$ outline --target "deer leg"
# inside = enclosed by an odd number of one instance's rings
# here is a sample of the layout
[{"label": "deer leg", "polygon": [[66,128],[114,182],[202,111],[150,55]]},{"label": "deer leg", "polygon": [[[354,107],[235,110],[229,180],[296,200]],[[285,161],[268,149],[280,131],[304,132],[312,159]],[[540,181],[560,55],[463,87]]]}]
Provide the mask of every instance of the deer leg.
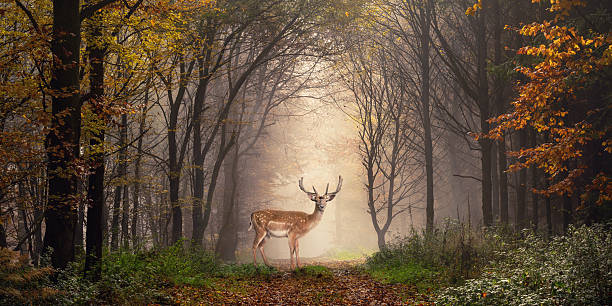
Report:
[{"label": "deer leg", "polygon": [[290,254],[291,271],[295,269],[294,262],[293,254],[295,253],[295,240],[293,236],[289,234],[288,239]]},{"label": "deer leg", "polygon": [[297,266],[298,270],[300,267],[299,250],[299,241],[297,238],[295,241],[294,253],[295,252]]},{"label": "deer leg", "polygon": [[260,252],[262,256],[264,263],[266,266],[270,266],[270,264],[268,262],[264,252],[264,245],[267,240],[268,240],[267,236],[264,236],[264,239],[260,242],[259,247]]},{"label": "deer leg", "polygon": [[[266,236],[266,232],[264,231],[265,232],[256,231],[256,235],[254,241],[252,250],[253,256],[253,263],[256,267],[257,264],[256,259],[256,251],[262,241],[263,240],[264,240]],[[265,256],[264,258],[264,263],[265,261]]]}]

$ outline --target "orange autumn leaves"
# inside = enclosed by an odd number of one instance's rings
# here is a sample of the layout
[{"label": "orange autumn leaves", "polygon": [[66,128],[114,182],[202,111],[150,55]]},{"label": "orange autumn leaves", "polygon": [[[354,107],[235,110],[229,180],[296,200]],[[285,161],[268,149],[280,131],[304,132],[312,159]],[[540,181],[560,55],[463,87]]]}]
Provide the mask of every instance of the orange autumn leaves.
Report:
[{"label": "orange autumn leaves", "polygon": [[[594,27],[578,30],[575,26],[565,26],[563,20],[571,14],[573,9],[586,6],[586,1],[552,0],[550,10],[556,13],[554,20],[525,25],[517,32],[527,38],[542,41],[540,44],[523,46],[517,53],[521,56],[530,58],[536,62],[531,65],[521,65],[515,69],[527,79],[517,85],[518,96],[513,102],[509,112],[491,120],[496,125],[487,136],[493,139],[500,139],[503,134],[529,127],[535,130],[542,139],[540,144],[514,152],[509,152],[511,156],[518,157],[520,161],[510,166],[510,170],[535,166],[544,170],[550,182],[549,188],[540,192],[547,194],[571,195],[577,188],[581,177],[588,177],[588,181],[581,184],[585,188],[581,198],[586,201],[589,197],[599,205],[612,200],[612,182],[605,166],[601,169],[592,168],[591,158],[608,158],[612,150],[612,141],[610,135],[609,113],[611,109],[609,89],[601,86],[607,82],[606,77],[612,62],[612,36],[610,32],[597,32]],[[587,149],[597,151],[594,157],[584,158]],[[601,97],[592,94],[593,90],[599,90]],[[585,175],[587,170],[592,171],[591,175]]]}]

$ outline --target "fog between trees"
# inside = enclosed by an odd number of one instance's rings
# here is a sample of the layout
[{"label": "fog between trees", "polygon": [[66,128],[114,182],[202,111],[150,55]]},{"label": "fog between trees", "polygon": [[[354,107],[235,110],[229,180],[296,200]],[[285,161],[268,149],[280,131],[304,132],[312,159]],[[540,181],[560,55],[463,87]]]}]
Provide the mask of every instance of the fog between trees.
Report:
[{"label": "fog between trees", "polygon": [[[554,69],[565,65],[587,71],[560,92],[545,86],[529,68],[541,58],[523,49],[552,39],[517,31],[522,25],[553,19],[563,8],[549,9],[548,4],[528,1],[485,0],[480,2],[419,0],[395,1],[110,1],[32,0],[1,3],[3,44],[0,48],[2,107],[2,177],[0,181],[0,244],[30,255],[35,264],[45,248],[52,248],[52,265],[63,269],[76,255],[86,252],[86,270],[94,272],[103,250],[164,248],[176,243],[204,247],[228,262],[248,259],[254,233],[247,231],[251,212],[262,209],[313,211],[314,205],[298,187],[298,178],[322,191],[328,182],[333,190],[340,174],[344,179],[343,189],[328,207],[321,223],[301,241],[301,255],[309,258],[340,250],[369,253],[414,230],[429,233],[450,218],[477,228],[501,225],[519,230],[530,227],[551,234],[564,232],[570,223],[590,223],[606,218],[609,193],[609,104],[607,51],[587,53],[593,64],[566,62],[548,67],[551,80],[565,72]],[[610,46],[605,38],[578,41],[585,29],[580,28],[565,41],[580,44],[583,51]],[[288,258],[286,239],[273,239],[268,245],[271,257]],[[607,1],[589,1],[586,12],[611,9]],[[598,33],[606,33],[610,23],[596,19]],[[538,100],[533,109],[520,105]],[[488,120],[508,113],[496,122]],[[570,91],[575,99],[563,95]]]}]

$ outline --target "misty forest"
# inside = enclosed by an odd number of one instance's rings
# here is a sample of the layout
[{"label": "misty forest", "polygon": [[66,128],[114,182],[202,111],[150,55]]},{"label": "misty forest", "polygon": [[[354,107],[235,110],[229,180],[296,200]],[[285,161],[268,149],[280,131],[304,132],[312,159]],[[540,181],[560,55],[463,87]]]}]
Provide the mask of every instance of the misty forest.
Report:
[{"label": "misty forest", "polygon": [[612,0],[0,0],[0,305],[95,304],[235,304],[608,305],[612,302]]}]

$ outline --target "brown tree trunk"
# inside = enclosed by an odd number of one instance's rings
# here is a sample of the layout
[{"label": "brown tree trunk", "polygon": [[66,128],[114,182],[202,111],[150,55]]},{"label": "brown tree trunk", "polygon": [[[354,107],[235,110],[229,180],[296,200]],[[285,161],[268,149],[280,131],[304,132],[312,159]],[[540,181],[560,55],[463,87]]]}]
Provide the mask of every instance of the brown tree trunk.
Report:
[{"label": "brown tree trunk", "polygon": [[[133,248],[140,248],[140,242],[138,238],[138,228],[140,211],[141,181],[141,170],[142,154],[143,142],[146,124],[146,120],[149,101],[149,79],[147,79],[144,100],[144,106],[139,125],[138,139],[136,157],[134,165],[134,177],[133,198],[133,202],[131,228],[131,237]],[[149,201],[147,204],[152,205]]]},{"label": "brown tree trunk", "polygon": [[[479,12],[477,23],[476,38],[476,46],[477,50],[476,54],[477,74],[478,87],[477,92],[481,132],[485,134],[489,132],[489,125],[488,120],[490,116],[489,109],[488,84],[486,65],[487,54],[486,33],[486,23],[485,23],[487,8],[487,4],[483,3],[482,8]],[[492,226],[492,211],[491,160],[491,143],[489,139],[482,137],[478,140],[481,148],[481,166],[482,188],[482,204],[483,226]]]},{"label": "brown tree trunk", "polygon": [[492,148],[491,157],[491,161],[492,161],[491,165],[492,187],[492,216],[494,221],[497,222],[499,219],[499,204],[500,200],[499,187],[499,173],[497,165],[497,146],[495,142],[491,142],[491,150]]},{"label": "brown tree trunk", "polygon": [[563,199],[563,233],[567,233],[570,223],[571,225],[572,217],[572,197],[564,194]]},{"label": "brown tree trunk", "polygon": [[[552,216],[551,201],[550,196],[546,196],[545,201],[545,210],[547,225],[547,231],[548,237],[552,236],[553,231]],[[545,188],[548,189],[548,180],[549,179],[545,178]]]},{"label": "brown tree trunk", "polygon": [[[502,223],[507,225],[509,221],[508,212],[508,180],[506,172],[507,168],[506,151],[504,136],[503,135],[501,140],[497,142],[497,175],[499,199],[498,203],[499,207],[499,218]],[[494,50],[494,57],[493,61],[495,65],[502,65],[502,33],[503,27],[502,18],[502,14],[500,6],[500,0],[493,0],[493,9],[495,14],[493,34]],[[503,78],[500,76],[496,76],[494,80],[494,96],[497,115],[505,113],[505,103],[504,94],[505,86]]]},{"label": "brown tree trunk", "polygon": [[[516,210],[515,229],[518,231],[525,228],[525,226],[527,219],[526,212],[527,180],[527,169],[521,169],[516,177],[516,191],[517,199]],[[519,130],[519,143],[517,149],[518,150],[525,147],[527,143],[527,130]]]},{"label": "brown tree trunk", "polygon": [[[532,226],[534,230],[538,231],[539,215],[539,205],[538,200],[539,200],[537,192],[531,191],[532,199]],[[532,182],[532,188],[537,190],[539,188],[538,183],[538,173],[539,173],[538,169],[535,165],[531,167],[532,175],[531,174]],[[535,147],[537,139],[536,138],[536,130],[531,129],[530,133],[531,137],[531,147]]]},{"label": "brown tree trunk", "polygon": [[[34,177],[30,179],[30,195],[33,199],[33,219],[37,222],[42,222],[43,214],[41,207],[43,207],[43,193],[44,187],[40,188],[37,190],[35,186],[40,186],[38,178]],[[41,226],[36,226],[33,233],[34,238],[33,241],[33,252],[32,261],[35,267],[39,267],[39,258],[41,254],[43,245],[42,235],[42,231]]]},{"label": "brown tree trunk", "polygon": [[114,192],[114,198],[112,211],[111,236],[111,251],[116,251],[119,247],[119,237],[120,213],[121,193],[122,189],[121,186],[116,186]]},{"label": "brown tree trunk", "polygon": [[27,216],[25,208],[25,204],[24,202],[26,198],[23,182],[18,182],[18,191],[19,199],[17,199],[18,209],[18,232],[17,230],[18,237],[18,241],[22,243],[18,247],[21,255],[27,254],[27,249],[25,245],[24,240],[30,238],[25,238],[29,231],[28,228]]},{"label": "brown tree trunk", "polygon": [[[123,186],[122,203],[121,233],[122,243],[122,248],[127,250],[129,247],[129,243],[130,239],[129,230],[129,186],[126,182]],[[127,180],[127,175],[126,178]]]},{"label": "brown tree trunk", "polygon": [[[78,205],[77,221],[75,229],[75,253],[79,256],[83,254],[84,240],[84,230],[83,228],[85,220],[85,199],[79,198]],[[84,194],[84,187],[80,179],[77,188],[77,194]]]},{"label": "brown tree trunk", "polygon": [[[105,132],[104,128],[100,128],[96,131],[94,131],[89,140],[91,147],[98,149],[90,157],[92,172],[88,178],[88,185],[87,198],[89,206],[87,212],[86,247],[85,267],[84,268],[86,276],[95,281],[100,279],[101,275],[101,262],[103,246],[104,218],[105,205],[104,190],[104,180],[105,172],[104,151],[99,147],[104,145]],[[101,105],[104,94],[104,50],[94,40],[87,45],[89,55],[90,75],[90,86],[91,102],[94,103],[94,112],[100,122],[105,122],[104,114],[102,112]],[[92,39],[101,36],[101,30],[99,25],[95,25],[92,29],[91,35]]]},{"label": "brown tree trunk", "polygon": [[431,0],[426,0],[423,7],[420,11],[421,16],[420,21],[421,30],[420,41],[420,53],[421,85],[420,96],[422,112],[424,137],[426,178],[426,229],[427,233],[432,233],[434,226],[434,198],[433,163],[433,151],[431,131],[430,112],[430,29],[431,7]]},{"label": "brown tree trunk", "polygon": [[76,222],[75,202],[77,178],[75,174],[68,170],[73,167],[72,163],[79,157],[79,149],[81,114],[79,73],[81,32],[80,19],[80,2],[76,0],[53,0],[53,27],[51,45],[52,58],[51,89],[53,93],[51,111],[52,117],[45,143],[47,154],[48,194],[47,208],[45,212],[45,225],[46,230],[42,249],[52,249],[51,260],[53,267],[60,269],[66,268],[67,264],[74,259],[74,233]]},{"label": "brown tree trunk", "polygon": [[237,239],[236,213],[235,208],[237,199],[236,198],[238,182],[238,170],[237,168],[239,160],[239,146],[235,144],[231,160],[225,161],[224,170],[225,182],[224,186],[223,207],[223,215],[221,228],[215,251],[222,260],[229,261],[235,261],[235,255]]}]

